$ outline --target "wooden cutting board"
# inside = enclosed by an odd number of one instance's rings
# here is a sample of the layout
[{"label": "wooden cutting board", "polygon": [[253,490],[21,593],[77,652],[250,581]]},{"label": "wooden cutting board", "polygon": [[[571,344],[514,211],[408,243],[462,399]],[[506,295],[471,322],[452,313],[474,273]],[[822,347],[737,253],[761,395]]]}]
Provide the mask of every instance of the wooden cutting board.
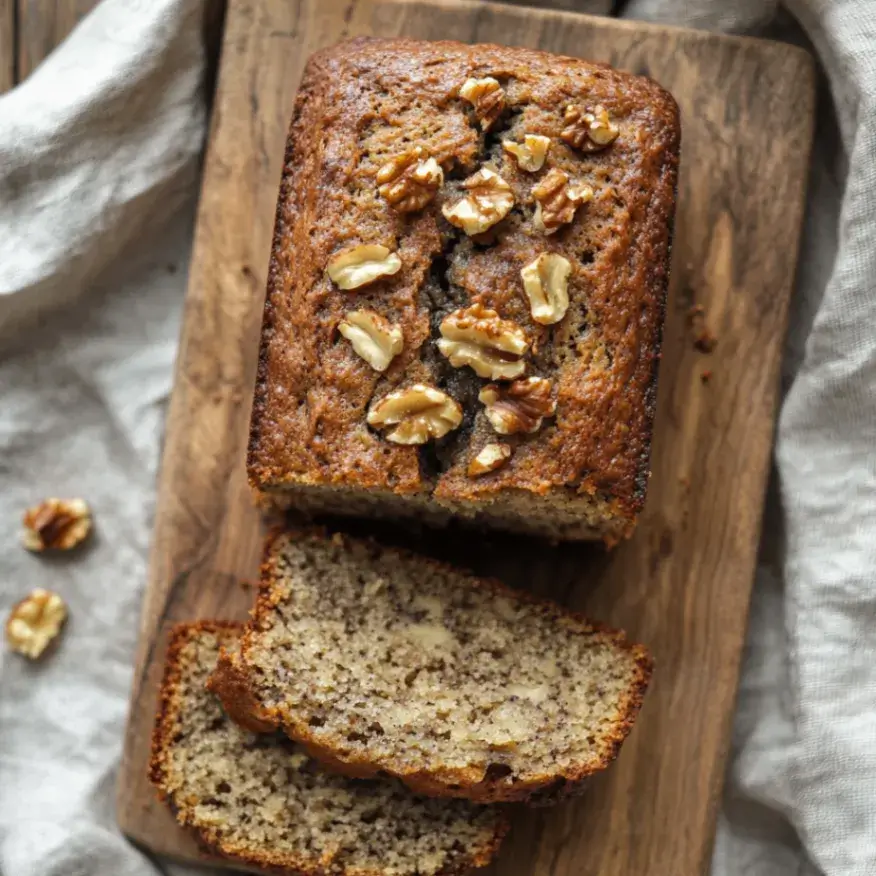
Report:
[{"label": "wooden cutting board", "polygon": [[[427,533],[419,546],[563,601],[628,631],[656,654],[656,676],[637,725],[614,768],[595,779],[584,798],[549,810],[521,810],[494,872],[506,876],[693,876],[707,870],[724,772],[769,462],[782,344],[796,260],[813,120],[813,66],[807,54],[786,45],[533,9],[450,0],[415,2],[367,0],[230,0],[160,486],[151,570],[144,604],[117,813],[124,833],[157,853],[204,860],[154,795],[146,779],[149,739],[168,627],[176,621],[216,617],[244,618],[253,595],[238,582],[256,576],[262,526],[250,498],[243,465],[266,270],[286,130],[303,62],[313,50],[354,34],[403,35],[531,46],[603,62],[655,78],[675,95],[681,107],[683,135],[678,210],[648,505],[635,537],[612,552],[586,545],[554,547],[534,540],[473,535],[452,541]],[[710,355],[696,350],[688,311],[698,303],[719,343]]]}]

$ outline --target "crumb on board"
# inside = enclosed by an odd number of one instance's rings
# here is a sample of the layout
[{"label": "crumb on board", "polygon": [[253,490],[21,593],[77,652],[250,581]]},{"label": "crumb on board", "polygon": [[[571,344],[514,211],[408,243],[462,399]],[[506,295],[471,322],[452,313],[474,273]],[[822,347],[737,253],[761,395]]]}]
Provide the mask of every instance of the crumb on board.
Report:
[{"label": "crumb on board", "polygon": [[713,373],[710,369],[705,369],[707,370],[702,371],[700,377],[702,383],[707,385],[710,381]]},{"label": "crumb on board", "polygon": [[717,345],[718,341],[716,336],[705,323],[705,311],[703,305],[695,304],[690,307],[687,313],[688,323],[693,329],[695,333],[693,344],[694,348],[703,353],[711,353]]},{"label": "crumb on board", "polygon": [[712,352],[717,345],[718,341],[716,336],[707,328],[703,327],[701,331],[696,335],[694,342],[694,347],[699,351],[707,354]]}]

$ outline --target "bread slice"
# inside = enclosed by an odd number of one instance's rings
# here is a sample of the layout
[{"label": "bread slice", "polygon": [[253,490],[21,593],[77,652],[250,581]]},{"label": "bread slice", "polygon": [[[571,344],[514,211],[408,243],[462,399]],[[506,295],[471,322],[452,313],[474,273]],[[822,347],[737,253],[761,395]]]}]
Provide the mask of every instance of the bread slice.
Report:
[{"label": "bread slice", "polygon": [[505,830],[504,816],[494,808],[477,807],[466,802],[418,798],[402,785],[392,780],[358,781],[327,773],[285,736],[253,735],[230,721],[204,684],[217,663],[221,644],[232,649],[241,627],[222,623],[195,623],[176,627],[170,646],[153,741],[151,779],[183,825],[194,829],[205,847],[242,864],[284,873],[343,876],[434,876],[460,873],[485,864],[494,856]]},{"label": "bread slice", "polygon": [[651,659],[644,647],[627,643],[623,633],[598,627],[558,606],[418,556],[341,536],[294,532],[275,535],[269,542],[262,571],[262,587],[238,653],[225,653],[211,684],[232,716],[253,729],[280,728],[336,769],[359,777],[381,771],[401,778],[414,790],[431,795],[464,797],[480,802],[554,798],[573,792],[583,778],[610,765],[634,721],[651,674]]}]

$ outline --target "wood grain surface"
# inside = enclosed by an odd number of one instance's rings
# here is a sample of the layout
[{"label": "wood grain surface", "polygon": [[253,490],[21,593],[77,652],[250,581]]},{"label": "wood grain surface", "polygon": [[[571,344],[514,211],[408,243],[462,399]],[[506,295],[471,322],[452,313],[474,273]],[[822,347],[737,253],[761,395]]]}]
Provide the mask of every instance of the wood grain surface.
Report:
[{"label": "wood grain surface", "polygon": [[16,83],[16,19],[15,0],[0,0],[0,94],[12,88]]},{"label": "wood grain surface", "polygon": [[97,5],[98,0],[17,0],[18,13],[17,24],[17,59],[18,81],[25,79],[47,55],[68,35],[83,17]]},{"label": "wood grain surface", "polygon": [[[708,866],[725,765],[758,538],[778,387],[778,368],[796,259],[813,116],[813,69],[808,55],[787,46],[550,11],[449,0],[380,2],[365,0],[234,0],[230,3],[161,478],[150,579],[143,609],[130,717],[120,779],[118,817],[126,834],[156,852],[197,860],[199,850],[155,799],[146,779],[149,742],[167,630],[174,621],[244,616],[253,595],[238,582],[256,575],[262,525],[252,505],[243,466],[263,292],[283,146],[296,86],[307,54],[346,36],[371,33],[527,45],[596,60],[654,77],[674,93],[682,109],[682,154],[671,290],[666,325],[649,500],[635,538],[609,554],[594,546],[554,546],[517,537],[424,534],[412,544],[556,598],[607,622],[624,627],[656,654],[656,676],[637,725],[614,768],[595,779],[585,797],[550,810],[523,810],[493,872],[505,876],[695,876]],[[710,355],[696,349],[688,310],[698,303],[719,344]]]}]

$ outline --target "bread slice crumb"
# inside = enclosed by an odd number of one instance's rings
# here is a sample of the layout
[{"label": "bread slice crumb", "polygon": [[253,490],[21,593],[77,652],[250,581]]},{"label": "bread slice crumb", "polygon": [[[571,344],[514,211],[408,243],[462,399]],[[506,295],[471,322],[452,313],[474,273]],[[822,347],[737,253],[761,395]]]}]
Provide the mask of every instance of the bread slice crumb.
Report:
[{"label": "bread slice crumb", "polygon": [[238,727],[223,712],[217,699],[204,686],[218,659],[221,645],[232,649],[241,629],[239,625],[204,622],[177,626],[172,635],[153,740],[151,779],[173,810],[180,824],[192,829],[210,850],[242,864],[288,872],[365,876],[445,876],[488,864],[496,852],[506,828],[504,816],[494,809],[453,801],[420,798],[394,780],[357,781],[327,773],[299,747],[282,735],[257,735]]}]

